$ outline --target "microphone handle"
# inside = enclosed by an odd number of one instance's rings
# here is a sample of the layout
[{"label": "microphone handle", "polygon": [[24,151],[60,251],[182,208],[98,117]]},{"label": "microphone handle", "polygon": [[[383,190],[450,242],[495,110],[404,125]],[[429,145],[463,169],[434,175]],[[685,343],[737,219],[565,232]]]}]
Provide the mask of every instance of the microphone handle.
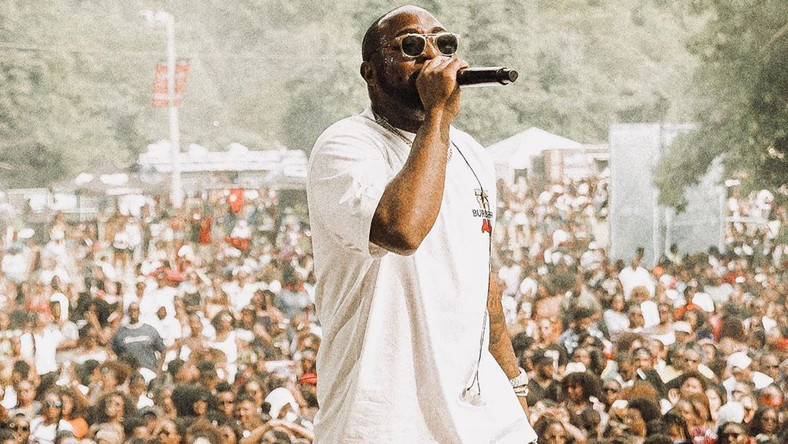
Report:
[{"label": "microphone handle", "polygon": [[457,81],[460,86],[477,86],[500,85],[506,85],[515,81],[518,77],[517,71],[503,67],[470,67],[457,72]]}]

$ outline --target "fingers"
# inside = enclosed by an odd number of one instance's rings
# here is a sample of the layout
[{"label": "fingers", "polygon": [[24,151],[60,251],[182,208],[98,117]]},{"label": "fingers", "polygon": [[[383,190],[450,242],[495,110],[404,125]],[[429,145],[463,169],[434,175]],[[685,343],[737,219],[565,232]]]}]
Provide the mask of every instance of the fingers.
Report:
[{"label": "fingers", "polygon": [[440,73],[456,81],[456,73],[461,69],[467,68],[469,66],[467,62],[454,56],[440,56],[427,60],[424,64],[421,71],[420,76],[431,76]]}]

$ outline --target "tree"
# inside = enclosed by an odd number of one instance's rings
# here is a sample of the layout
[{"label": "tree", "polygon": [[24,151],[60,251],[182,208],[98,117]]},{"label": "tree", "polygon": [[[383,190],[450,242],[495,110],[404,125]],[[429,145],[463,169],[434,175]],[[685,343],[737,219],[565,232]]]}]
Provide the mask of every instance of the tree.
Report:
[{"label": "tree", "polygon": [[[506,65],[521,72],[517,83],[504,88],[466,89],[458,125],[487,145],[534,126],[583,142],[604,141],[611,122],[652,120],[686,121],[687,81],[698,57],[685,50],[686,39],[702,21],[703,14],[691,14],[667,0],[531,0],[461,1],[430,0],[422,5],[435,13],[448,29],[461,34],[461,55],[474,65]],[[309,150],[320,133],[330,122],[362,110],[367,101],[365,84],[358,74],[361,36],[372,21],[392,7],[384,0],[331,1],[323,0],[206,0],[183,2],[154,2],[174,14],[178,58],[189,60],[191,69],[183,103],[179,109],[182,149],[192,142],[217,150],[237,141],[253,149],[288,148]],[[9,0],[0,7],[0,81],[0,134],[5,144],[24,151],[38,145],[59,156],[62,166],[47,173],[14,176],[14,186],[45,186],[53,180],[108,162],[132,163],[148,143],[169,137],[167,110],[150,106],[154,66],[165,58],[164,29],[148,27],[138,11],[151,7],[150,0],[111,2],[95,0]],[[15,157],[13,169],[38,168],[26,160],[33,155]],[[0,169],[0,181],[10,182],[5,169]]]},{"label": "tree", "polygon": [[660,203],[680,207],[685,203],[682,193],[684,188],[697,183],[715,158],[723,156],[727,177],[741,176],[744,190],[769,189],[786,198],[788,179],[788,86],[788,3],[781,0],[758,1],[758,6],[734,0],[705,0],[692,2],[693,13],[709,16],[708,23],[691,43],[690,49],[701,61],[694,77],[694,120],[699,126],[698,131],[681,137],[670,147],[656,173],[656,183],[660,190]]}]

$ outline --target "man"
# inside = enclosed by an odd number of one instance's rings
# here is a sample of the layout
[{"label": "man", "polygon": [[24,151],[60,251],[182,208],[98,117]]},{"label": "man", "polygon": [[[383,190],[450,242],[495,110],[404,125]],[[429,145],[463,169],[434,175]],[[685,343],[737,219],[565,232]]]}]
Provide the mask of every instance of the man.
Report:
[{"label": "man", "polygon": [[645,347],[641,347],[634,350],[632,362],[635,368],[635,379],[645,381],[652,385],[659,393],[661,397],[665,397],[667,391],[665,386],[658,373],[654,368],[655,359],[650,350]]},{"label": "man", "polygon": [[658,306],[654,301],[648,289],[644,286],[639,285],[633,288],[630,293],[629,302],[630,305],[639,304],[643,318],[643,323],[642,327],[644,330],[649,329],[659,324],[659,310]]},{"label": "man", "polygon": [[627,314],[628,320],[628,327],[626,331],[633,333],[641,333],[644,331],[645,321],[643,314],[642,307],[638,304],[630,304]]},{"label": "man", "polygon": [[638,286],[645,286],[650,296],[653,296],[655,291],[655,285],[650,274],[641,264],[644,254],[643,247],[638,247],[635,257],[631,261],[629,266],[620,271],[618,277],[624,291],[625,299],[628,300],[633,289]]},{"label": "man", "polygon": [[111,340],[110,344],[113,351],[117,356],[128,353],[136,358],[141,366],[140,372],[148,382],[154,378],[160,363],[156,353],[161,353],[165,348],[162,338],[152,325],[140,322],[140,308],[138,303],[132,302],[127,309],[128,323],[120,327]]},{"label": "man", "polygon": [[317,277],[316,308],[323,330],[323,341],[318,354],[318,411],[315,428],[318,443],[345,442],[507,442],[527,443],[537,439],[524,414],[527,379],[518,367],[504,323],[500,298],[490,266],[491,228],[494,224],[495,170],[479,143],[450,125],[459,110],[460,93],[455,74],[468,65],[456,56],[457,40],[427,10],[405,5],[376,20],[366,33],[362,45],[361,74],[367,85],[372,108],[333,125],[320,136],[311,154],[307,188]]},{"label": "man", "polygon": [[546,398],[548,399],[557,400],[561,390],[561,382],[556,378],[555,371],[558,362],[551,356],[543,350],[538,350],[532,355],[531,360],[533,367],[533,376],[528,383],[529,391],[527,398],[529,406],[533,406],[538,401]]},{"label": "man", "polygon": [[582,336],[587,333],[596,338],[603,339],[603,335],[593,323],[597,313],[593,309],[586,307],[575,307],[570,314],[571,319],[570,328],[563,332],[557,341],[565,350],[567,355],[571,355],[575,348],[581,344],[579,342]]},{"label": "man", "polygon": [[30,313],[28,317],[29,327],[29,331],[23,333],[20,338],[22,350],[22,355],[33,362],[37,373],[41,375],[59,370],[56,361],[56,355],[57,347],[61,345],[66,339],[63,334],[56,326],[49,322],[46,315],[39,313]]},{"label": "man", "polygon": [[673,323],[675,339],[674,345],[679,345],[683,346],[693,341],[696,336],[693,330],[692,325],[685,321],[677,321]]},{"label": "man", "polygon": [[758,390],[762,389],[774,382],[772,378],[765,374],[751,369],[752,359],[744,352],[735,352],[728,357],[727,362],[731,376],[723,381],[722,384],[727,390],[730,397],[732,394],[737,382],[741,382],[746,381],[754,384],[754,388]]},{"label": "man", "polygon": [[183,337],[181,324],[175,317],[173,312],[172,314],[168,313],[166,305],[160,305],[156,311],[154,318],[147,320],[147,323],[156,329],[167,348],[173,345],[177,339]]},{"label": "man", "polygon": [[775,354],[771,353],[765,353],[760,357],[759,364],[759,370],[763,373],[772,378],[773,380],[778,381],[781,379],[780,372],[780,363],[778,358]]},{"label": "man", "polygon": [[56,350],[56,360],[59,365],[67,360],[71,360],[72,356],[71,351],[78,347],[79,328],[72,322],[62,316],[62,309],[63,305],[60,301],[50,300],[49,306],[50,306],[51,321],[47,328],[58,331],[62,335],[62,339]]},{"label": "man", "polygon": [[716,376],[710,368],[703,364],[703,353],[699,346],[692,344],[688,344],[685,348],[683,355],[684,372],[698,372],[704,377],[710,380],[714,380]]}]

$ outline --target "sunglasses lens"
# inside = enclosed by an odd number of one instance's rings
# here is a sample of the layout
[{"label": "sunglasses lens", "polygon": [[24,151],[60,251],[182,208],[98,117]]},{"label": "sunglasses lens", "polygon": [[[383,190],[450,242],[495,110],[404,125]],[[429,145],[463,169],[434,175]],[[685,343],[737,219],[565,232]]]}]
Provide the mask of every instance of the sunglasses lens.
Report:
[{"label": "sunglasses lens", "polygon": [[438,49],[442,54],[447,55],[451,55],[457,52],[458,46],[458,41],[457,36],[452,34],[446,33],[437,36],[435,40],[436,45]]},{"label": "sunglasses lens", "polygon": [[404,54],[411,57],[416,57],[420,56],[423,52],[426,44],[426,40],[423,36],[419,35],[407,35],[402,39],[401,43],[401,47]]}]

